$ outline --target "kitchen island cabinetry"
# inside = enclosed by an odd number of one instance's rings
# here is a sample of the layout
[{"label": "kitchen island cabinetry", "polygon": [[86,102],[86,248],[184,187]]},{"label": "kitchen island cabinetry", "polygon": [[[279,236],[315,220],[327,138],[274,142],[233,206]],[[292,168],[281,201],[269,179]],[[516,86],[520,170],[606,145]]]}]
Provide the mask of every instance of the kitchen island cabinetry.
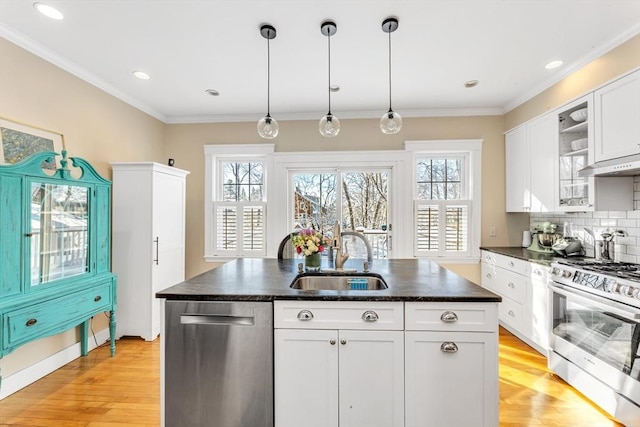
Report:
[{"label": "kitchen island cabinetry", "polygon": [[596,124],[594,142],[595,161],[598,162],[640,153],[640,94],[640,69],[595,91],[594,107]]},{"label": "kitchen island cabinetry", "polygon": [[495,404],[498,398],[498,385],[495,379],[498,375],[498,336],[495,326],[498,317],[496,305],[465,303],[416,303],[406,302],[405,364],[406,368],[405,388],[406,410],[405,417],[406,427],[437,426],[498,426],[498,408]]},{"label": "kitchen island cabinetry", "polygon": [[274,331],[275,425],[281,427],[308,426],[313,427],[362,426],[404,426],[404,364],[402,302],[322,302],[274,301]]},{"label": "kitchen island cabinetry", "polygon": [[481,266],[482,285],[504,297],[499,309],[499,319],[503,326],[541,353],[546,355],[548,351],[548,283],[550,275],[550,267],[540,264],[532,263],[519,259],[483,250]]},{"label": "kitchen island cabinetry", "polygon": [[506,212],[544,212],[553,211],[555,206],[554,192],[548,190],[556,187],[554,170],[555,158],[554,143],[557,125],[553,114],[547,114],[509,132],[505,136],[506,198]]}]

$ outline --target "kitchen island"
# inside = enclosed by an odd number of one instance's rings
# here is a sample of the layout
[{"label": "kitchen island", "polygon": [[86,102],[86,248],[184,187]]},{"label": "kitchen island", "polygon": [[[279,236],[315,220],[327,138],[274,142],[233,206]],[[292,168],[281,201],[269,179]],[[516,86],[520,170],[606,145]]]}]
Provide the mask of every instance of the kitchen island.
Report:
[{"label": "kitchen island", "polygon": [[[164,300],[162,396],[164,425],[286,426],[423,426],[498,426],[498,310],[499,296],[429,261],[423,260],[375,260],[368,265],[371,272],[381,275],[388,285],[388,289],[334,291],[324,290],[304,291],[289,288],[298,274],[299,260],[247,259],[233,261],[156,294]],[[343,267],[362,271],[362,260],[349,260]]]}]

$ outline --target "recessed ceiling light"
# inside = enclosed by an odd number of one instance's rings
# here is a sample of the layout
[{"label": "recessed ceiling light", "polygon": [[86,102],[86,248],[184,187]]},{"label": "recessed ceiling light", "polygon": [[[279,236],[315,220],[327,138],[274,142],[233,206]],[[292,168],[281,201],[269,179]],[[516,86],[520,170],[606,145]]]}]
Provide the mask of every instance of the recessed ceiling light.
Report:
[{"label": "recessed ceiling light", "polygon": [[336,92],[340,91],[340,87],[337,85],[331,85],[330,88],[329,88],[331,92]]},{"label": "recessed ceiling light", "polygon": [[64,16],[60,11],[49,5],[39,2],[33,4],[34,8],[44,15],[52,19],[59,20],[63,20]]},{"label": "recessed ceiling light", "polygon": [[465,81],[464,86],[467,88],[472,88],[476,87],[479,83],[479,80],[470,80],[466,82]]},{"label": "recessed ceiling light", "polygon": [[211,89],[207,89],[205,92],[210,95],[213,96],[219,96],[219,92],[217,90]]},{"label": "recessed ceiling light", "polygon": [[563,63],[563,61],[559,60],[554,60],[545,65],[545,68],[549,70],[552,69],[554,69],[561,66]]},{"label": "recessed ceiling light", "polygon": [[145,72],[136,70],[137,71],[133,71],[133,75],[138,78],[143,80],[147,80],[150,79],[150,75]]}]

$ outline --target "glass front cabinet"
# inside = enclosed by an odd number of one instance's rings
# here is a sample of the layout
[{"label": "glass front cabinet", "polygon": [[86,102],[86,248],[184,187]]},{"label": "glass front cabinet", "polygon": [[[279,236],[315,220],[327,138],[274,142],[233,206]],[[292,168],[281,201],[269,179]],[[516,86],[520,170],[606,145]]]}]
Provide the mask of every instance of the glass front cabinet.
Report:
[{"label": "glass front cabinet", "polygon": [[593,119],[592,96],[588,95],[564,106],[557,112],[558,128],[558,191],[560,211],[577,211],[594,210],[594,178],[578,176],[578,171],[593,163]]},{"label": "glass front cabinet", "polygon": [[37,153],[16,164],[0,166],[0,358],[23,344],[80,326],[81,354],[87,355],[89,321],[96,313],[107,312],[109,320],[111,354],[115,352],[115,320],[116,280],[110,269],[111,243],[110,220],[111,182],[101,177],[88,162],[79,158],[67,158],[64,150],[58,165],[56,152]]}]

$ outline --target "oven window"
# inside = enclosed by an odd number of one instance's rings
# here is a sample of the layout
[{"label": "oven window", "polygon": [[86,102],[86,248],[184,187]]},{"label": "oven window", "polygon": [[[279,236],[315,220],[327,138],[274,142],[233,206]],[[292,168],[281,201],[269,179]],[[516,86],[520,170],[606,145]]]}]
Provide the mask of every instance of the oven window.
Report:
[{"label": "oven window", "polygon": [[638,346],[640,339],[640,324],[602,309],[576,302],[554,292],[553,312],[554,310],[552,334],[569,342],[635,379],[640,381],[640,356]]}]

